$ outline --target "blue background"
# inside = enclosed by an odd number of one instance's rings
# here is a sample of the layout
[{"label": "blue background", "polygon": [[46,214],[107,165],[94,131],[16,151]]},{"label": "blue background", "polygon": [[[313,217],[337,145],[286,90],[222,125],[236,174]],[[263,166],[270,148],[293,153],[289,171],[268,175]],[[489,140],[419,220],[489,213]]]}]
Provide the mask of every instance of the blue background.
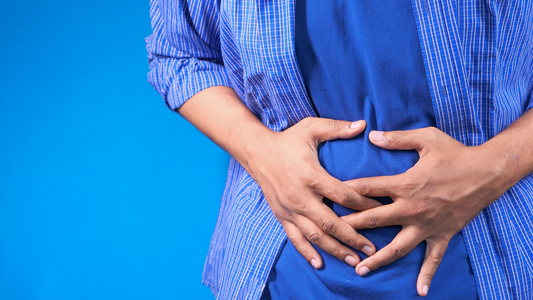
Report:
[{"label": "blue background", "polygon": [[0,299],[212,299],[209,289],[200,284],[203,265],[216,219],[229,157],[178,115],[168,110],[159,96],[146,81],[147,61],[143,38],[150,34],[148,1],[0,0],[1,59],[0,94]]}]

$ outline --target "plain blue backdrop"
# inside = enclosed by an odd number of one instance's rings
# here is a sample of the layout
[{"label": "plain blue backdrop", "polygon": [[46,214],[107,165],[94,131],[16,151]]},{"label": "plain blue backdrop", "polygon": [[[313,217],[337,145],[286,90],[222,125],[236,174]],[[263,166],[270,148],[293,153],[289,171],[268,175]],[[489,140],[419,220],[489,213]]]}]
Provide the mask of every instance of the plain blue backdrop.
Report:
[{"label": "plain blue backdrop", "polygon": [[143,38],[150,34],[149,1],[0,0],[1,59],[0,92],[0,300],[73,299],[212,299],[209,289],[201,285],[201,274],[225,181],[228,156],[175,113],[170,111],[145,79],[148,67]]}]

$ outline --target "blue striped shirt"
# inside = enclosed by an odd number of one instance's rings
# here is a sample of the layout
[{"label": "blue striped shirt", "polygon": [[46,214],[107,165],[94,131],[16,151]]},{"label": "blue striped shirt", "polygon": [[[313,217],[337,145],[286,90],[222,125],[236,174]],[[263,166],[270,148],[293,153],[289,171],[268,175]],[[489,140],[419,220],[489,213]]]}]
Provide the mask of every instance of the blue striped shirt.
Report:
[{"label": "blue striped shirt", "polygon": [[[306,117],[315,115],[303,83],[294,52],[294,0],[194,0],[151,0],[152,33],[146,40],[150,64],[149,80],[171,109],[176,110],[197,92],[212,86],[227,86],[233,88],[245,104],[271,130],[282,131]],[[529,0],[501,1],[463,0],[412,0],[415,17],[438,128],[468,146],[480,145],[505,129],[533,105],[533,2]],[[203,281],[219,299],[259,299],[273,263],[286,235],[268,207],[260,188],[238,162],[231,158],[227,182],[204,270]],[[481,299],[533,299],[533,176],[529,175],[521,180],[498,200],[481,212],[463,231]]]}]

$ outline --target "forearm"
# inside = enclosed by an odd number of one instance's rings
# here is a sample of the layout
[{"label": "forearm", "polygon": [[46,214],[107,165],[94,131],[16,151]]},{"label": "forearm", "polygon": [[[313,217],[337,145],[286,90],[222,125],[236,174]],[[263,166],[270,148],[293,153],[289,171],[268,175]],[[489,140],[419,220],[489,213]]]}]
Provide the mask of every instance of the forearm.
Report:
[{"label": "forearm", "polygon": [[273,213],[283,226],[288,237],[299,252],[316,268],[320,268],[322,264],[320,255],[309,241],[353,267],[359,262],[358,256],[353,250],[338,242],[340,241],[371,256],[375,251],[374,245],[343,221],[329,208],[322,203],[324,197],[344,206],[358,210],[363,210],[382,204],[372,199],[362,197],[338,180],[330,176],[320,165],[317,152],[318,145],[324,141],[342,138],[351,138],[361,133],[364,129],[364,121],[350,122],[319,118],[306,118],[282,132],[274,132],[262,124],[241,101],[231,88],[217,86],[203,90],[191,98],[178,111],[196,127],[239,161],[261,188],[267,202]]},{"label": "forearm", "polygon": [[249,156],[246,154],[254,150],[251,148],[261,144],[261,140],[269,136],[273,132],[261,123],[259,119],[243,104],[233,89],[222,86],[216,86],[203,90],[192,97],[178,110],[180,114],[209,138],[235,158],[249,171],[248,164]]},{"label": "forearm", "polygon": [[529,111],[498,135],[480,146],[467,147],[436,128],[427,128],[405,131],[379,132],[372,131],[369,135],[371,142],[377,146],[390,150],[417,150],[420,158],[416,165],[404,173],[398,175],[356,179],[345,183],[363,195],[377,197],[390,196],[395,203],[343,217],[343,219],[356,229],[401,225],[402,229],[393,241],[374,255],[361,262],[356,269],[360,275],[364,275],[396,260],[410,251],[422,241],[426,241],[426,254],[418,279],[417,288],[420,295],[426,295],[432,279],[452,237],[461,230],[485,208],[499,199],[501,195],[524,177],[533,172],[533,112]]}]

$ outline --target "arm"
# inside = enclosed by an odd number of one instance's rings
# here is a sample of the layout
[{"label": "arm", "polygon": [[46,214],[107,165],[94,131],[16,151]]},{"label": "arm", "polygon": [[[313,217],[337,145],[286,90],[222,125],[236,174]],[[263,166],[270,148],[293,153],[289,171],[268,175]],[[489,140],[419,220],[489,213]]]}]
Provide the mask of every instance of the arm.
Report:
[{"label": "arm", "polygon": [[307,118],[282,133],[272,131],[263,125],[244,105],[232,89],[224,87],[213,87],[198,93],[183,105],[179,111],[184,117],[240,162],[261,187],[266,199],[274,214],[283,226],[290,240],[302,255],[316,268],[320,268],[322,264],[321,258],[309,241],[341,260],[354,267],[359,261],[357,254],[337,241],[334,237],[345,243],[370,255],[376,251],[374,245],[342,220],[324,204],[322,198],[326,197],[345,206],[361,210],[381,205],[377,201],[360,196],[341,182],[330,176],[319,164],[316,147],[323,141],[341,138],[351,138],[362,132],[365,126],[364,121],[350,122],[313,118]]},{"label": "arm", "polygon": [[482,145],[474,147],[465,146],[436,128],[429,128],[407,131],[385,132],[371,132],[370,137],[372,143],[386,149],[416,149],[419,153],[420,159],[414,167],[400,175],[359,179],[346,182],[359,193],[368,196],[390,196],[395,202],[391,204],[344,217],[342,218],[357,229],[397,225],[402,225],[402,229],[391,243],[358,265],[356,271],[363,276],[402,257],[423,241],[427,243],[426,254],[417,282],[418,293],[422,296],[427,295],[431,280],[441,261],[450,239],[461,230],[485,208],[495,201],[504,193],[521,179],[533,171],[533,111],[529,110],[504,131]]},{"label": "arm", "polygon": [[[231,86],[231,82],[225,70],[220,49],[220,40],[218,28],[218,8],[217,1],[150,0],[150,14],[153,33],[145,40],[148,53],[150,71],[148,75],[148,81],[159,93],[170,109],[177,111],[190,97],[202,90],[214,86]],[[191,11],[198,12],[191,17]]]},{"label": "arm", "polygon": [[231,88],[231,83],[225,71],[220,48],[220,38],[218,32],[218,1],[177,1],[151,0],[151,12],[153,35],[146,40],[150,63],[149,81],[158,91],[171,109],[177,111],[210,138],[237,159],[262,188],[264,195],[274,214],[283,226],[289,238],[298,250],[314,267],[320,268],[323,262],[321,258],[310,242],[354,267],[359,261],[357,254],[349,248],[342,245],[339,240],[370,255],[375,252],[375,247],[331,211],[322,201],[324,196],[342,205],[360,210],[380,205],[377,201],[361,196],[339,181],[333,178],[320,166],[317,156],[317,147],[322,141],[339,138],[350,138],[363,131],[365,124],[361,122],[355,127],[349,122],[310,118],[304,120],[282,133],[273,132],[266,127],[247,108]]}]

